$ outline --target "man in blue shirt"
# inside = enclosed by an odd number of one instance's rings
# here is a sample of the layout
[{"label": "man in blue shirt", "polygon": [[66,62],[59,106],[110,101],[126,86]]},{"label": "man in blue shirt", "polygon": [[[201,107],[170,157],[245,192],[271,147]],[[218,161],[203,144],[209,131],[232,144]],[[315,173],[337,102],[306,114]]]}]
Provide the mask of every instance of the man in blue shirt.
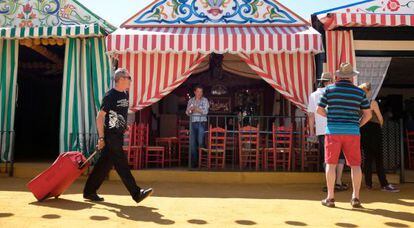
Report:
[{"label": "man in blue shirt", "polygon": [[207,120],[207,116],[209,109],[209,103],[207,98],[203,97],[203,88],[200,86],[196,86],[194,90],[195,96],[188,101],[186,112],[187,115],[190,116],[191,126],[190,138],[191,158],[191,164],[192,168],[196,168],[198,163],[198,148],[203,147],[204,145],[204,138]]},{"label": "man in blue shirt", "polygon": [[[338,163],[339,156],[342,150],[345,156],[347,163],[351,168],[351,172],[353,188],[353,193],[351,201],[351,205],[356,208],[361,207],[361,203],[359,199],[359,194],[362,176],[361,167],[360,127],[366,124],[370,119],[372,115],[369,109],[370,104],[364,91],[352,84],[352,78],[360,73],[353,70],[352,64],[347,63],[343,63],[335,74],[338,80],[335,84],[328,86],[322,96],[318,105],[317,113],[323,116],[327,117],[327,121],[325,144],[326,181],[327,181],[328,194],[326,199],[322,200],[322,205],[330,207],[335,207],[334,192],[334,188],[336,177],[336,167]],[[360,115],[362,109],[362,120]]]}]

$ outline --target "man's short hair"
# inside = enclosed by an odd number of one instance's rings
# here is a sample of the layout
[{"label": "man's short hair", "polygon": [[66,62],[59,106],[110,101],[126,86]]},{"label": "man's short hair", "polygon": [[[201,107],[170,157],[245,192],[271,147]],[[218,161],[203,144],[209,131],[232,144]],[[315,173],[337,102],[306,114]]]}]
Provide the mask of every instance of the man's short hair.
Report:
[{"label": "man's short hair", "polygon": [[129,72],[124,68],[119,68],[115,71],[114,76],[114,81],[117,82],[121,79],[120,78],[129,76]]},{"label": "man's short hair", "polygon": [[196,85],[194,88],[194,92],[195,91],[198,89],[204,90],[202,89],[204,88],[200,85]]}]

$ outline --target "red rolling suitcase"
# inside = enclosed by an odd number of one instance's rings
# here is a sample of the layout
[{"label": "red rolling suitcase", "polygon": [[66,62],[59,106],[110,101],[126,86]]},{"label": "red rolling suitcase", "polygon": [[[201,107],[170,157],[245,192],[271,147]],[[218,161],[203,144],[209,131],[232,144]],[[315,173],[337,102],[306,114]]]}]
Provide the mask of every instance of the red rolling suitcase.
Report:
[{"label": "red rolling suitcase", "polygon": [[38,201],[42,201],[48,198],[53,197],[57,198],[90,166],[89,161],[97,152],[96,150],[87,160],[81,152],[68,152],[60,154],[53,164],[46,170],[37,176],[28,183],[27,186],[34,195]]}]

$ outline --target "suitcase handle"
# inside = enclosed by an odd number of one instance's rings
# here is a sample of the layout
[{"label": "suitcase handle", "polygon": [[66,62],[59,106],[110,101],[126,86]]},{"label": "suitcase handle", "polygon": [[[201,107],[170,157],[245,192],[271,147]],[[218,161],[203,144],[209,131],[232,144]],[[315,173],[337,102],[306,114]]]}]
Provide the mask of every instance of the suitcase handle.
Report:
[{"label": "suitcase handle", "polygon": [[96,155],[99,151],[97,147],[94,152],[82,163],[79,165],[79,169],[81,169]]}]

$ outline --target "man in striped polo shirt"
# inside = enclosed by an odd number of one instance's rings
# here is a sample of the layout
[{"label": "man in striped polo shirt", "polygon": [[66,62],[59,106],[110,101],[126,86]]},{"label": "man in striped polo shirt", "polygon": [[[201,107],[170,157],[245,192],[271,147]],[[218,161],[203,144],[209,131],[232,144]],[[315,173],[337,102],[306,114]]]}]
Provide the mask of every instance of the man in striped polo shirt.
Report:
[{"label": "man in striped polo shirt", "polygon": [[[327,182],[328,194],[326,199],[322,200],[322,205],[330,207],[335,207],[334,192],[334,188],[336,177],[336,166],[338,163],[339,156],[342,150],[345,156],[347,163],[351,168],[351,172],[353,188],[353,193],[351,203],[352,207],[361,207],[361,203],[359,199],[359,194],[362,176],[361,167],[360,127],[367,123],[371,117],[370,104],[364,91],[352,84],[352,78],[360,73],[353,70],[352,64],[347,63],[343,63],[335,74],[338,80],[335,84],[327,87],[319,102],[317,113],[323,116],[327,117],[327,123],[325,143],[326,180]],[[361,109],[363,112],[362,120],[360,116]]]}]

